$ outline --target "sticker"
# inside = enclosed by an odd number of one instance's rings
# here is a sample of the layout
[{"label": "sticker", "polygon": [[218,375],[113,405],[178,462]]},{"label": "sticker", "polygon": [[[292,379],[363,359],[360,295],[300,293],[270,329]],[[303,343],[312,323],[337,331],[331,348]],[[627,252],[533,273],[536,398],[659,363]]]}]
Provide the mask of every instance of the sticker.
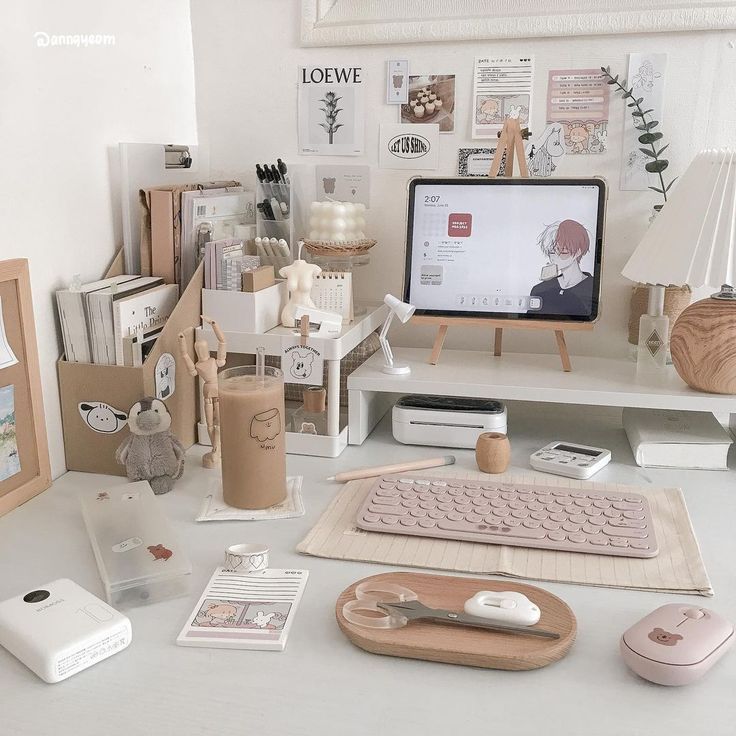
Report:
[{"label": "sticker", "polygon": [[531,144],[528,156],[529,160],[528,168],[531,177],[548,177],[556,170],[566,152],[563,126],[559,123],[554,123],[547,126],[547,127],[537,141]]},{"label": "sticker", "polygon": [[458,151],[458,175],[462,177],[471,177],[475,176],[482,177],[488,176],[496,149],[494,146],[490,148],[460,148]]},{"label": "sticker", "polygon": [[316,200],[321,201],[333,200],[343,202],[363,203],[368,208],[370,204],[370,166],[356,165],[325,164],[315,166],[316,188]]},{"label": "sticker", "polygon": [[161,544],[153,546],[147,546],[148,551],[152,554],[155,560],[162,560],[166,561],[173,556],[173,552]]},{"label": "sticker", "polygon": [[104,434],[111,434],[120,431],[125,425],[127,421],[127,414],[103,402],[89,401],[89,402],[79,402],[78,409],[82,419],[89,428],[96,432]]},{"label": "sticker", "polygon": [[409,124],[438,124],[440,133],[455,133],[455,75],[411,75],[409,79],[409,99],[400,109],[399,122]]},{"label": "sticker", "polygon": [[389,60],[387,63],[387,81],[386,104],[403,104],[408,102],[409,88],[409,64],[408,60]]},{"label": "sticker", "polygon": [[159,358],[155,367],[155,392],[156,398],[163,400],[170,398],[174,394],[176,387],[175,379],[176,367],[175,359],[173,355],[169,353],[163,353]]},{"label": "sticker", "polygon": [[383,168],[396,169],[437,169],[439,164],[439,126],[435,124],[420,125],[400,124],[381,124],[380,132],[379,166]]},{"label": "sticker", "polygon": [[[131,537],[117,544],[112,546],[112,551],[119,553],[125,552],[137,548],[143,544],[143,540],[139,537]],[[149,550],[152,551],[152,550],[149,546]]]},{"label": "sticker", "polygon": [[324,360],[322,352],[308,343],[304,346],[301,345],[301,339],[297,338],[292,340],[283,340],[281,363],[285,383],[305,385],[322,386],[323,382]]}]

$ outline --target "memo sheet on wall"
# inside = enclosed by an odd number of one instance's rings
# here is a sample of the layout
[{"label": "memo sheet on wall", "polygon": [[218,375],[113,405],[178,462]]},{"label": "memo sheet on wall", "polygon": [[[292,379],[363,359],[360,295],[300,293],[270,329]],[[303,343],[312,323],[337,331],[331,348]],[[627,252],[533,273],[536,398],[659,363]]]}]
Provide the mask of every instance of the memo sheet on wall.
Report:
[{"label": "memo sheet on wall", "polygon": [[[681,491],[675,488],[634,488],[620,484],[584,482],[544,475],[544,483],[565,488],[595,488],[611,491],[633,490],[647,496],[655,522],[655,532],[661,551],[656,557],[647,559],[621,558],[584,554],[367,532],[355,527],[356,515],[375,479],[349,482],[338,494],[316,524],[297,548],[300,553],[329,558],[373,562],[392,565],[422,567],[468,573],[502,575],[527,579],[649,591],[712,596],[713,590],[704,566]],[[539,483],[539,475],[487,475],[470,471],[459,471],[456,467],[450,472],[433,470],[432,475],[484,480],[491,478],[493,483]]]}]

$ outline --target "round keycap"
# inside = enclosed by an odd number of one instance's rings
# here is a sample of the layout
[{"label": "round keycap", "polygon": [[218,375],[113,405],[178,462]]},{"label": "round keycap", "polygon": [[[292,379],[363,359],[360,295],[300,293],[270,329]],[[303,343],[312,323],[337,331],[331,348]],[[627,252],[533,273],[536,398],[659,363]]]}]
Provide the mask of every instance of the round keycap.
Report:
[{"label": "round keycap", "polygon": [[466,521],[470,522],[471,523],[475,523],[479,522],[483,519],[482,518],[479,514],[475,513],[468,513],[465,517]]},{"label": "round keycap", "polygon": [[415,526],[417,523],[417,519],[414,518],[410,516],[406,517],[402,517],[400,520],[400,524],[406,526]]},{"label": "round keycap", "polygon": [[379,521],[380,519],[379,515],[372,513],[365,513],[363,516],[363,520],[366,522],[371,523],[375,523]]},{"label": "round keycap", "polygon": [[634,503],[641,504],[642,500],[640,497],[626,497],[625,496],[624,501]]},{"label": "round keycap", "polygon": [[446,494],[437,496],[436,500],[438,504],[447,504],[454,505],[454,498]]},{"label": "round keycap", "polygon": [[522,522],[520,520],[510,517],[507,518],[503,520],[503,524],[504,524],[509,527],[516,527],[520,526]]},{"label": "round keycap", "polygon": [[421,519],[419,522],[419,526],[423,527],[424,528],[431,528],[435,526],[436,526],[436,522],[434,520],[430,519]]},{"label": "round keycap", "polygon": [[535,501],[533,501],[528,503],[527,508],[531,511],[537,511],[537,512],[541,511],[545,508],[542,504]]},{"label": "round keycap", "polygon": [[588,494],[581,492],[570,492],[569,494],[572,498],[577,499],[581,499],[585,498]]},{"label": "round keycap", "polygon": [[464,516],[461,514],[454,511],[452,511],[448,513],[446,518],[451,521],[459,521],[463,520]]},{"label": "round keycap", "polygon": [[628,539],[616,538],[611,538],[610,541],[611,546],[620,547],[629,547]]},{"label": "round keycap", "polygon": [[419,494],[418,497],[420,501],[433,501],[434,499],[434,495],[430,492],[425,491]]},{"label": "round keycap", "polygon": [[414,508],[418,506],[420,502],[414,499],[410,499],[408,500],[403,500],[401,504],[403,507],[410,508]]},{"label": "round keycap", "polygon": [[524,509],[526,508],[526,504],[519,500],[513,500],[508,503],[509,508],[517,510],[520,509]]},{"label": "round keycap", "polygon": [[587,521],[587,517],[583,514],[574,514],[570,516],[569,517],[569,521],[580,524],[585,522]]},{"label": "round keycap", "polygon": [[559,513],[550,513],[549,518],[554,521],[559,522],[563,522],[567,520],[567,516],[565,514]]},{"label": "round keycap", "polygon": [[382,515],[380,518],[383,523],[390,526],[398,524],[399,518],[395,516],[387,515]]},{"label": "round keycap", "polygon": [[429,510],[433,509],[437,506],[434,502],[430,501],[422,501],[419,505],[421,509]]},{"label": "round keycap", "polygon": [[559,497],[564,497],[569,495],[569,492],[565,490],[551,490],[550,493],[552,496]]},{"label": "round keycap", "polygon": [[437,506],[438,509],[445,512],[453,511],[454,509],[454,505],[450,503],[438,503]]},{"label": "round keycap", "polygon": [[459,488],[463,488],[463,484],[459,482],[455,481],[448,481],[448,486],[455,489]]},{"label": "round keycap", "polygon": [[564,533],[557,531],[550,531],[547,535],[548,538],[553,541],[560,542],[565,541],[566,537]]},{"label": "round keycap", "polygon": [[599,536],[594,536],[589,539],[590,544],[598,546],[605,546],[609,544],[609,539],[602,535],[597,535]]},{"label": "round keycap", "polygon": [[542,523],[542,527],[545,529],[554,531],[559,529],[560,525],[556,522],[555,521],[547,520]]},{"label": "round keycap", "polygon": [[465,495],[462,489],[452,487],[449,491],[449,495],[450,495],[454,497]]},{"label": "round keycap", "polygon": [[589,498],[595,501],[596,500],[601,500],[605,498],[604,495],[597,493],[588,493],[588,498]]},{"label": "round keycap", "polygon": [[623,500],[623,496],[617,495],[606,495],[606,499],[610,501],[614,501],[619,502]]},{"label": "round keycap", "polygon": [[474,508],[475,513],[477,513],[482,516],[484,516],[491,513],[492,510],[490,506],[479,506]]},{"label": "round keycap", "polygon": [[417,494],[415,492],[411,491],[405,491],[401,493],[401,497],[404,499],[408,500],[412,500],[417,498]]},{"label": "round keycap", "polygon": [[511,510],[507,508],[500,508],[494,510],[494,515],[505,518],[509,516],[511,512]]},{"label": "round keycap", "polygon": [[542,524],[538,521],[533,519],[526,519],[526,520],[522,522],[524,527],[532,529],[536,529],[540,527],[541,525]]},{"label": "round keycap", "polygon": [[443,488],[447,486],[447,483],[443,481],[432,481],[432,486],[436,487]]},{"label": "round keycap", "polygon": [[544,511],[532,511],[530,515],[533,519],[540,521],[544,521],[548,518],[548,514]]},{"label": "round keycap", "polygon": [[602,515],[602,510],[594,507],[584,509],[584,514],[589,517],[597,517]]},{"label": "round keycap", "polygon": [[422,518],[427,516],[427,511],[423,509],[419,508],[415,508],[410,511],[411,515],[417,518]]},{"label": "round keycap", "polygon": [[381,497],[391,497],[397,495],[399,495],[398,492],[387,490],[377,490],[375,494],[376,496]]},{"label": "round keycap", "polygon": [[511,512],[511,516],[518,519],[522,519],[529,518],[529,512],[525,509],[518,509]]},{"label": "round keycap", "polygon": [[379,486],[380,489],[392,489],[394,488],[394,484],[392,483],[380,483]]},{"label": "round keycap", "polygon": [[401,482],[397,484],[396,488],[401,491],[408,491],[412,490],[413,486],[410,482]]},{"label": "round keycap", "polygon": [[569,541],[576,543],[583,543],[587,541],[587,537],[583,534],[579,533],[571,533],[568,537]]},{"label": "round keycap", "polygon": [[507,507],[507,502],[501,499],[495,499],[491,501],[491,506],[498,509]]},{"label": "round keycap", "polygon": [[444,519],[446,515],[444,512],[437,510],[433,510],[428,513],[428,516],[433,519]]},{"label": "round keycap", "polygon": [[559,513],[564,511],[564,507],[556,503],[546,504],[546,510],[551,513]]},{"label": "round keycap", "polygon": [[518,498],[526,503],[533,501],[534,501],[535,498],[533,494],[527,493],[520,493]]},{"label": "round keycap", "polygon": [[592,506],[592,501],[586,498],[578,498],[575,500],[575,504],[577,507],[584,508]]},{"label": "round keycap", "polygon": [[587,523],[594,526],[601,527],[606,525],[608,520],[602,517],[592,517],[594,518],[589,518]]},{"label": "round keycap", "polygon": [[490,505],[489,504],[489,500],[485,498],[481,496],[482,497],[477,497],[473,499],[472,504],[477,507],[486,506]]},{"label": "round keycap", "polygon": [[498,491],[492,490],[486,490],[488,491],[484,491],[483,496],[487,499],[494,499],[499,498],[500,495]]},{"label": "round keycap", "polygon": [[608,518],[618,518],[622,515],[621,512],[614,509],[606,509],[604,512],[604,516]]},{"label": "round keycap", "polygon": [[517,498],[517,494],[513,492],[506,491],[501,493],[501,498],[507,501],[511,501],[516,499]]},{"label": "round keycap", "polygon": [[642,550],[646,550],[650,549],[650,545],[644,541],[638,540],[632,540],[629,542],[629,546],[634,549]]},{"label": "round keycap", "polygon": [[582,526],[582,531],[587,534],[592,535],[599,534],[601,531],[600,527],[587,523]]},{"label": "round keycap", "polygon": [[562,528],[566,531],[571,533],[580,532],[581,526],[568,521],[562,524]]},{"label": "round keycap", "polygon": [[574,502],[572,498],[566,497],[562,497],[557,499],[557,503],[562,506],[568,506],[573,504]]},{"label": "round keycap", "polygon": [[430,485],[430,481],[425,479],[418,479],[414,481],[415,484],[419,486],[428,486]]},{"label": "round keycap", "polygon": [[610,508],[611,504],[611,503],[605,500],[596,500],[593,505],[597,508],[600,509],[606,509]]},{"label": "round keycap", "polygon": [[467,490],[465,494],[469,498],[473,499],[477,498],[482,495],[482,492],[479,490],[472,489],[474,490]]},{"label": "round keycap", "polygon": [[459,512],[464,514],[470,512],[473,508],[471,504],[467,504],[463,503],[464,504],[458,504],[455,509]]},{"label": "round keycap", "polygon": [[537,498],[538,502],[544,504],[548,504],[553,503],[554,499],[551,495],[539,495]]},{"label": "round keycap", "polygon": [[481,486],[477,484],[471,483],[466,483],[465,486],[467,489],[474,490],[480,490]]},{"label": "round keycap", "polygon": [[641,520],[645,519],[645,514],[640,511],[623,511],[623,517],[627,519],[634,520]]}]

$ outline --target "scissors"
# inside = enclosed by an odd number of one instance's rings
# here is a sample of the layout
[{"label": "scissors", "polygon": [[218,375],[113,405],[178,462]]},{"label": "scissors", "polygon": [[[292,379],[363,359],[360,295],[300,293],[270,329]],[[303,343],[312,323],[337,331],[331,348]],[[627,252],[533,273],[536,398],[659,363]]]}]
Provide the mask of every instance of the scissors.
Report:
[{"label": "scissors", "polygon": [[[356,587],[356,600],[346,602],[343,607],[343,616],[351,623],[370,628],[397,629],[420,620],[485,629],[493,632],[532,636],[551,639],[559,639],[560,635],[554,632],[522,626],[500,624],[479,616],[428,607],[419,600],[415,592],[405,587],[389,583],[378,584],[381,587],[373,587],[369,581]],[[376,617],[376,612],[386,615]],[[372,614],[366,616],[362,611]]]}]

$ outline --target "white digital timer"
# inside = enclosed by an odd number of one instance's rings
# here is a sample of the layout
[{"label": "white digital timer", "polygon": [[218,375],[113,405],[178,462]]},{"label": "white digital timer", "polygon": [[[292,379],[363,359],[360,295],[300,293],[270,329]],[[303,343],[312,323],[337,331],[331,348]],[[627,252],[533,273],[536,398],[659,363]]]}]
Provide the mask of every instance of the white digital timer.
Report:
[{"label": "white digital timer", "polygon": [[588,479],[611,461],[611,452],[605,449],[571,443],[553,442],[530,455],[530,463],[533,468],[541,471],[578,479]]}]

